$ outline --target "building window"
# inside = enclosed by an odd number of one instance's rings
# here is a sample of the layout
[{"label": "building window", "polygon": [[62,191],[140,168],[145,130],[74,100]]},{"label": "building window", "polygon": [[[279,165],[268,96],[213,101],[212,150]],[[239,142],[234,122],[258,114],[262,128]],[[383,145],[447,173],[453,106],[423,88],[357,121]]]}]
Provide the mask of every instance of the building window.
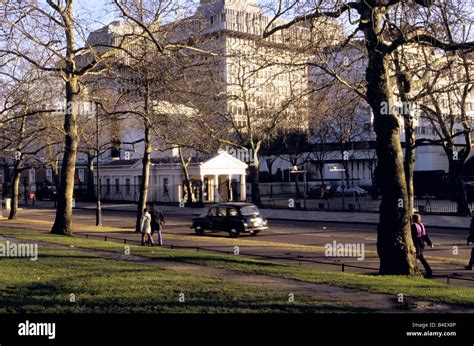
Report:
[{"label": "building window", "polygon": [[109,195],[110,193],[110,186],[111,188],[110,184],[110,180],[108,177],[106,180],[106,194]]},{"label": "building window", "polygon": [[35,170],[34,169],[30,169],[29,172],[29,183],[31,184],[35,184],[36,180],[35,174]]},{"label": "building window", "polygon": [[46,182],[47,184],[51,184],[53,181],[53,172],[51,168],[48,168],[46,171]]},{"label": "building window", "polygon": [[120,193],[120,185],[119,180],[117,177],[115,180],[115,192],[116,194]]},{"label": "building window", "polygon": [[85,180],[85,174],[84,169],[79,169],[78,172],[78,178],[80,183],[83,183]]},{"label": "building window", "polygon": [[130,180],[128,177],[125,181],[126,194],[129,195],[130,193]]},{"label": "building window", "polygon": [[169,196],[169,187],[168,178],[164,178],[163,181],[163,196]]}]

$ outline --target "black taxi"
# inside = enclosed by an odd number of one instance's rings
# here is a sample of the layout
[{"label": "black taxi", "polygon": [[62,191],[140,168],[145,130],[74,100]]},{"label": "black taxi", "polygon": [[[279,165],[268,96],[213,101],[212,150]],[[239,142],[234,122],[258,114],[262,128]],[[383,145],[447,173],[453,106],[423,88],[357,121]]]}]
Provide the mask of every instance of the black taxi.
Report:
[{"label": "black taxi", "polygon": [[228,232],[230,236],[234,238],[239,236],[242,233],[249,233],[252,235],[256,235],[263,230],[268,229],[268,222],[256,205],[249,203],[225,203],[214,205],[209,208],[207,213],[193,218],[191,228],[194,229],[197,235],[203,235],[205,231],[221,231]]}]

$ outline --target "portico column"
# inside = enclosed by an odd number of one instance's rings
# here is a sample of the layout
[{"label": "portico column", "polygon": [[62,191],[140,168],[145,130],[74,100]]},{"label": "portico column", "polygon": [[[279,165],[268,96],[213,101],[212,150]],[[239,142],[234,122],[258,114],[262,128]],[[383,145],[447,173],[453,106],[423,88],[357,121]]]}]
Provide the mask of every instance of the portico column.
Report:
[{"label": "portico column", "polygon": [[199,194],[200,192],[200,198],[199,202],[203,202],[204,203],[206,201],[203,194],[204,194],[204,190],[205,188],[204,183],[205,177],[204,175],[200,175],[200,189]]},{"label": "portico column", "polygon": [[230,174],[228,175],[229,183],[229,197],[228,195],[229,201],[233,201],[233,197],[232,182],[232,175]]},{"label": "portico column", "polygon": [[219,202],[219,175],[214,175],[214,202]]},{"label": "portico column", "polygon": [[240,175],[240,197],[241,201],[246,201],[246,175],[244,174],[242,175]]}]

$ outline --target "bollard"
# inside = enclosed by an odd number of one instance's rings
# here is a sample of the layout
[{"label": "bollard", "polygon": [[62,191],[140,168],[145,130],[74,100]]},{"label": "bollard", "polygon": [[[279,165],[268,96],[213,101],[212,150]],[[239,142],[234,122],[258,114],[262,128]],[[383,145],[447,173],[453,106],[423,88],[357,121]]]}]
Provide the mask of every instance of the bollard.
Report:
[{"label": "bollard", "polygon": [[105,236],[104,239],[105,242],[107,242],[107,236]]},{"label": "bollard", "polygon": [[341,268],[342,266],[342,272],[345,272],[345,264],[342,264]]},{"label": "bollard", "polygon": [[450,285],[450,277],[448,274],[447,279],[447,285]]},{"label": "bollard", "polygon": [[127,239],[124,239],[124,244],[127,244]]}]

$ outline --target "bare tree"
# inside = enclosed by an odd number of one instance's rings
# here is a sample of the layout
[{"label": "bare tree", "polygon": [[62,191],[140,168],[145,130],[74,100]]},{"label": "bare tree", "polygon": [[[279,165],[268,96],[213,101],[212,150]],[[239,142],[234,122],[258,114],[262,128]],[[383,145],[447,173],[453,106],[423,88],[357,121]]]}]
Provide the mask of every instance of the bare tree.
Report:
[{"label": "bare tree", "polygon": [[58,200],[55,220],[51,232],[57,234],[72,234],[72,203],[74,188],[74,178],[79,139],[78,134],[77,121],[81,88],[81,80],[89,74],[101,72],[100,63],[131,42],[123,40],[112,43],[108,50],[90,45],[78,48],[77,34],[83,35],[81,19],[74,14],[74,0],[46,1],[46,3],[26,2],[15,0],[2,0],[0,4],[0,16],[2,24],[0,28],[1,42],[0,55],[19,58],[37,69],[62,77],[65,103],[64,116],[64,140],[65,144],[62,159],[61,176],[58,193]]},{"label": "bare tree", "polygon": [[[420,126],[431,127],[435,138],[430,138],[431,132],[415,140],[414,129],[410,129],[410,125],[405,126],[406,137],[413,137],[411,142],[413,146],[428,145],[442,146],[448,162],[448,178],[453,191],[451,196],[457,203],[457,210],[460,215],[469,215],[469,209],[463,179],[463,171],[464,165],[471,152],[471,139],[472,123],[469,113],[469,105],[472,100],[472,91],[473,87],[472,74],[473,60],[469,54],[461,52],[457,54],[433,54],[432,48],[419,48],[416,53],[418,63],[415,67],[404,62],[404,69],[414,81],[411,92],[401,100],[405,104],[417,104]],[[414,58],[415,52],[404,52],[405,57]],[[410,112],[410,107],[405,108]],[[413,120],[413,114],[409,117]],[[402,61],[409,61],[407,58]]]},{"label": "bare tree", "polygon": [[[374,115],[375,131],[377,135],[376,145],[378,164],[376,171],[376,179],[382,191],[377,247],[380,260],[380,274],[418,274],[414,248],[410,228],[410,216],[412,211],[408,209],[408,198],[400,136],[400,125],[396,111],[385,114],[383,108],[394,110],[394,95],[393,86],[390,76],[390,57],[396,50],[405,45],[427,45],[443,51],[456,51],[474,48],[474,43],[446,35],[433,22],[442,9],[432,1],[419,0],[411,2],[399,0],[367,0],[362,2],[336,1],[320,1],[316,3],[309,1],[279,1],[275,8],[274,20],[270,22],[264,36],[268,37],[283,29],[327,17],[345,19],[356,25],[354,30],[337,48],[346,47],[351,41],[362,37],[365,41],[365,51],[367,58],[366,85],[361,87],[348,82],[340,75],[335,76],[338,80],[365,99],[372,109]],[[414,14],[401,29],[389,16],[397,11],[406,11]],[[275,21],[284,16],[293,16],[290,21],[280,24]],[[326,70],[331,73],[330,65]]]},{"label": "bare tree", "polygon": [[20,176],[23,171],[44,165],[46,161],[38,159],[39,154],[43,153],[52,142],[44,141],[45,136],[51,136],[54,131],[54,126],[58,123],[53,111],[52,104],[54,99],[53,86],[43,73],[33,68],[26,69],[25,64],[11,62],[0,70],[0,74],[4,82],[2,99],[4,104],[1,109],[0,128],[0,139],[4,149],[9,150],[13,159],[11,194],[12,198],[9,219],[15,219],[17,215],[20,189]]}]

